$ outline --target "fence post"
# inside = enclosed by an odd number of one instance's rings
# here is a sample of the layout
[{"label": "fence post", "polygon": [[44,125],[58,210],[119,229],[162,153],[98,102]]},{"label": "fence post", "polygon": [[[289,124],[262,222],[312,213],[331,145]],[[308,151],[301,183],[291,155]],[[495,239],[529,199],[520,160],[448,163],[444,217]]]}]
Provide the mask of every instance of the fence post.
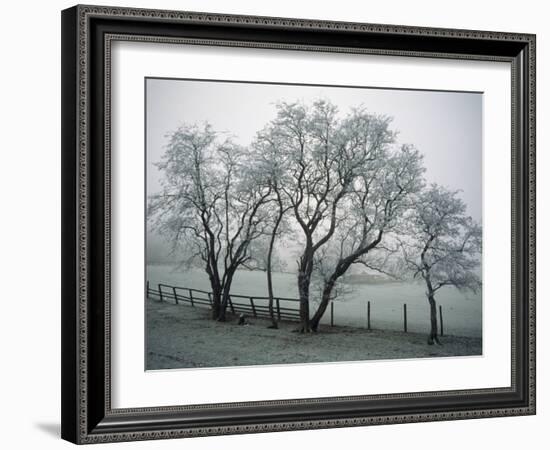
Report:
[{"label": "fence post", "polygon": [[149,298],[150,289],[149,284],[149,280],[147,280],[146,285],[146,298]]},{"label": "fence post", "polygon": [[209,303],[212,304],[212,295],[209,291],[208,294]]},{"label": "fence post", "polygon": [[194,306],[194,302],[193,297],[192,289],[188,289],[189,293],[190,303],[191,301],[191,306]]},{"label": "fence post", "polygon": [[162,293],[161,284],[158,284],[158,288],[159,292],[160,302],[163,302],[163,297]]},{"label": "fence post", "polygon": [[232,302],[231,297],[232,296],[228,295],[228,302],[231,310],[234,315],[235,312],[234,307]]},{"label": "fence post", "polygon": [[334,325],[334,304],[331,300],[331,327],[335,326]]},{"label": "fence post", "polygon": [[252,309],[254,318],[255,317],[257,317],[257,315],[253,299],[253,297],[250,297],[250,302]]},{"label": "fence post", "polygon": [[367,329],[370,330],[371,330],[371,303],[372,302],[368,301],[367,306]]},{"label": "fence post", "polygon": [[407,333],[407,305],[405,304],[403,305],[404,321],[404,332]]},{"label": "fence post", "polygon": [[178,304],[179,304],[177,295],[176,290],[176,288],[174,287],[172,287],[173,292],[176,306]]},{"label": "fence post", "polygon": [[442,311],[442,307],[443,306],[439,305],[440,324],[440,336],[444,336],[443,320]]},{"label": "fence post", "polygon": [[280,301],[278,297],[276,300],[277,314],[277,316],[279,321],[281,320],[280,303]]}]

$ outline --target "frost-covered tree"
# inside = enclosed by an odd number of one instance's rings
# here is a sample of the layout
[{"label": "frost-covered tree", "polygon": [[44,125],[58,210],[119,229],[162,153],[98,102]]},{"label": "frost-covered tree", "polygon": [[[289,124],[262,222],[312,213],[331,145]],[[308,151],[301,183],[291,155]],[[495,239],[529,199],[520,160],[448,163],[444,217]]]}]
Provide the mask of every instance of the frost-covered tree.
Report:
[{"label": "frost-covered tree", "polygon": [[412,198],[423,186],[423,174],[422,155],[411,145],[404,145],[396,150],[383,147],[375,160],[367,163],[360,171],[359,175],[354,179],[353,188],[344,200],[345,214],[340,221],[337,230],[329,243],[318,256],[318,262],[324,281],[320,304],[311,320],[311,328],[315,331],[331,299],[338,281],[353,264],[362,264],[372,269],[383,270],[385,258],[384,254],[392,251],[389,246],[384,244],[384,239],[401,221],[405,212],[412,207]]},{"label": "frost-covered tree", "polygon": [[224,322],[233,278],[238,268],[248,263],[252,258],[250,248],[254,240],[264,235],[268,226],[265,205],[271,194],[271,189],[258,182],[255,178],[247,175],[247,164],[249,157],[247,150],[235,144],[229,139],[223,139],[206,123],[202,128],[195,125],[184,125],[169,135],[166,151],[158,167],[162,174],[162,191],[150,198],[148,215],[161,234],[170,238],[174,245],[182,247],[186,265],[200,265],[206,270],[211,284],[213,318]]},{"label": "frost-covered tree", "polygon": [[407,225],[408,236],[402,242],[405,264],[415,277],[421,277],[426,285],[426,294],[430,309],[430,331],[427,344],[440,343],[437,334],[436,293],[445,286],[455,287],[460,290],[469,290],[476,292],[481,288],[480,269],[481,259],[482,233],[481,226],[466,214],[466,205],[458,196],[458,191],[451,191],[435,184],[433,184],[419,196],[416,207],[410,216]]},{"label": "frost-covered tree", "polygon": [[[400,157],[388,151],[395,140],[395,133],[389,128],[390,118],[369,113],[364,107],[354,109],[344,117],[340,117],[336,106],[325,100],[318,100],[309,105],[298,103],[281,103],[277,105],[277,116],[261,133],[264,140],[277,150],[282,166],[283,182],[278,186],[283,198],[290,208],[289,215],[302,235],[303,247],[298,260],[298,289],[300,300],[301,331],[306,332],[317,329],[320,319],[324,313],[337,279],[343,275],[352,263],[358,260],[374,246],[379,244],[374,231],[380,228],[387,229],[400,208],[399,203],[406,194],[399,191],[399,170],[405,154],[419,156],[412,149],[404,148]],[[339,236],[342,246],[342,252],[332,272],[326,280],[326,291],[315,314],[310,319],[310,289],[313,272],[326,255],[334,256],[332,241],[335,234]]]},{"label": "frost-covered tree", "polygon": [[278,103],[277,116],[262,132],[269,140],[284,162],[284,182],[278,187],[285,201],[290,207],[290,213],[302,235],[304,243],[298,262],[298,287],[300,302],[301,332],[311,332],[310,311],[310,287],[316,254],[328,243],[347,213],[342,207],[346,197],[353,193],[358,179],[369,165],[377,165],[384,156],[385,149],[394,139],[394,134],[389,128],[390,118],[370,114],[362,108],[354,109],[344,118],[339,118],[336,106],[325,100],[319,100],[310,105],[299,103]]}]

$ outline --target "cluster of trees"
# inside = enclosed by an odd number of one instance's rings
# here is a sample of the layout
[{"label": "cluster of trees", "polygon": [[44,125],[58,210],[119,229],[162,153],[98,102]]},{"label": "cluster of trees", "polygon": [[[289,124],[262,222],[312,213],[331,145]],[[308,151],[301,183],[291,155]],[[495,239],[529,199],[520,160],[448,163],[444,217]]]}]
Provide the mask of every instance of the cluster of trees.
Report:
[{"label": "cluster of trees", "polygon": [[[361,264],[372,269],[400,273],[408,272],[425,279],[432,315],[430,342],[436,341],[435,293],[443,286],[452,285],[462,289],[476,289],[481,283],[475,273],[481,242],[481,228],[466,216],[465,206],[456,193],[435,185],[425,186],[423,156],[413,145],[397,145],[395,132],[390,128],[391,118],[371,113],[361,106],[341,117],[335,105],[324,99],[311,103],[278,103],[276,117],[258,132],[250,146],[243,147],[213,130],[209,124],[182,126],[170,134],[165,154],[158,166],[163,175],[161,192],[150,198],[148,216],[161,234],[171,239],[174,244],[183,247],[187,263],[203,267],[208,275],[213,296],[212,318],[224,321],[233,278],[239,268],[260,268],[266,271],[272,326],[277,326],[273,308],[272,274],[277,245],[283,236],[293,235],[301,247],[297,263],[297,281],[300,303],[300,332],[316,331],[340,280],[353,265]],[[312,277],[317,274],[322,280],[320,297],[312,311]]]}]

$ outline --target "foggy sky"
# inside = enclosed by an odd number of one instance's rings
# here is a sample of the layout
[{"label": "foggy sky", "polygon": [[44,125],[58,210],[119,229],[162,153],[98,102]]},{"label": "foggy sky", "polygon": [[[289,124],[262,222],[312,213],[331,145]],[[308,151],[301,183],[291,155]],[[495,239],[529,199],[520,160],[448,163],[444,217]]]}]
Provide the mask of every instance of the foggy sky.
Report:
[{"label": "foggy sky", "polygon": [[337,106],[342,117],[352,108],[363,104],[371,113],[388,115],[394,118],[390,129],[398,131],[397,142],[401,144],[414,144],[424,156],[425,177],[428,182],[436,182],[453,190],[462,189],[461,195],[467,206],[467,213],[480,223],[482,216],[482,105],[483,97],[481,93],[446,92],[315,86],[271,85],[267,84],[153,79],[146,79],[147,161],[147,195],[157,192],[160,188],[160,173],[153,164],[160,161],[167,141],[166,135],[185,123],[191,124],[208,121],[216,131],[225,132],[232,136],[238,144],[248,145],[257,132],[276,116],[275,102],[280,101],[294,102],[301,101],[308,103],[319,98],[327,99]]}]

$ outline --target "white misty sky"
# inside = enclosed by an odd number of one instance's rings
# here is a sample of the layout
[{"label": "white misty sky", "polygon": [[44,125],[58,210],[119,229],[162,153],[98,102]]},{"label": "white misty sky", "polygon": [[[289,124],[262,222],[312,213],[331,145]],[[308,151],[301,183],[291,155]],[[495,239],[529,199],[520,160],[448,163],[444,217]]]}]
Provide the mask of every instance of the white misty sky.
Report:
[{"label": "white misty sky", "polygon": [[446,92],[315,86],[275,85],[256,83],[245,83],[156,79],[146,79],[147,159],[147,193],[151,194],[159,190],[160,174],[153,163],[160,161],[167,141],[166,135],[184,123],[198,123],[208,121],[215,130],[228,133],[240,144],[245,145],[251,142],[257,131],[275,117],[277,101],[300,101],[309,102],[319,98],[326,98],[337,106],[342,117],[353,107],[363,105],[372,113],[393,116],[392,129],[399,132],[397,139],[399,143],[413,144],[424,154],[427,180],[455,189],[462,190],[461,196],[468,206],[468,213],[480,223],[482,215],[482,107],[483,95],[479,93]]}]

